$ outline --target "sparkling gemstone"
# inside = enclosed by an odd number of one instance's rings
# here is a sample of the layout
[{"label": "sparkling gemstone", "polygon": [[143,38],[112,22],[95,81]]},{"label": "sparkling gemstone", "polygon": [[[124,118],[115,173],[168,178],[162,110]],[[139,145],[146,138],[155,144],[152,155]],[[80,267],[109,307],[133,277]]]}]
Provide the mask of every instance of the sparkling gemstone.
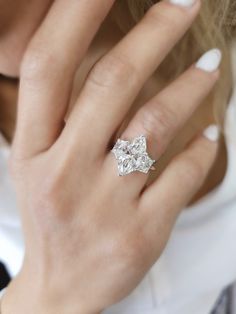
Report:
[{"label": "sparkling gemstone", "polygon": [[144,135],[138,137],[131,141],[126,141],[118,139],[112,150],[116,158],[118,165],[118,169],[119,175],[123,176],[135,171],[139,171],[144,173],[148,173],[155,161],[151,159],[146,151],[147,147],[146,139]]},{"label": "sparkling gemstone", "polygon": [[126,175],[132,172],[135,166],[135,162],[132,157],[128,155],[124,157],[120,157],[118,160],[119,175]]},{"label": "sparkling gemstone", "polygon": [[141,153],[145,153],[147,148],[146,145],[146,140],[144,136],[141,136],[133,140],[129,146],[129,150],[131,154],[136,154],[140,155]]}]

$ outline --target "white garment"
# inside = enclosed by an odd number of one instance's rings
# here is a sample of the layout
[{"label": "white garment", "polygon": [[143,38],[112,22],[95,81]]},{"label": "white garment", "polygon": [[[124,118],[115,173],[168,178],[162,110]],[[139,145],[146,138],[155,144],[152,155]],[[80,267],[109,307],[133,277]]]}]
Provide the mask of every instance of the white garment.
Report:
[{"label": "white garment", "polygon": [[[227,173],[222,183],[214,190],[193,206],[182,212],[173,231],[171,238],[162,256],[131,295],[118,304],[106,310],[105,314],[209,314],[222,289],[236,280],[236,160],[236,88],[231,100],[226,119],[226,137],[228,156]],[[11,274],[15,275],[19,270],[22,263],[24,249],[19,217],[16,204],[14,191],[6,169],[9,149],[3,138],[0,137],[0,181],[0,258],[7,266]]]},{"label": "white garment", "polygon": [[0,291],[0,303],[1,301],[1,300],[4,294],[6,289],[4,289]]}]

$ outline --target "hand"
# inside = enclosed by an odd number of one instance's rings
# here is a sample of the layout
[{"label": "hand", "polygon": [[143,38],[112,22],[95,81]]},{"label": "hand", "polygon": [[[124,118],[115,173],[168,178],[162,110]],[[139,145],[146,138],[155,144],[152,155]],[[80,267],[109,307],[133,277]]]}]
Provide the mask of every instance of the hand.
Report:
[{"label": "hand", "polygon": [[[138,284],[162,252],[179,212],[190,200],[202,184],[216,156],[217,143],[209,141],[200,134],[185,151],[174,159],[159,178],[149,186],[145,186],[148,176],[138,172],[122,177],[117,176],[117,165],[110,148],[111,141],[143,85],[176,43],[190,26],[201,6],[198,0],[192,7],[181,7],[165,1],[153,6],[139,24],[94,66],[65,125],[64,120],[72,85],[74,74],[99,26],[113,4],[113,0],[93,1],[72,1],[68,2],[57,0],[52,7],[48,16],[34,37],[26,53],[22,63],[17,127],[10,164],[21,211],[26,245],[26,253],[23,268],[10,287],[3,303],[3,313],[28,313],[42,314],[49,313],[97,313],[127,296]],[[148,150],[153,159],[158,159],[179,130],[212,88],[219,75],[217,70],[210,73],[192,66],[176,80],[148,102],[138,111],[121,137],[129,139],[140,134],[146,135],[148,139]]]}]

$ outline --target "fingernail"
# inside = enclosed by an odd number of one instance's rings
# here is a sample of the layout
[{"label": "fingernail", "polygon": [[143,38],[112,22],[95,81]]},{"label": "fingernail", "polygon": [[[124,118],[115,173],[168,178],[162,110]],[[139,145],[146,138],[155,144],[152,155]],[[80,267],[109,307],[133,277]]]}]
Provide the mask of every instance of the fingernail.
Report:
[{"label": "fingernail", "polygon": [[220,130],[218,126],[216,125],[211,125],[207,127],[203,132],[203,136],[209,140],[209,141],[213,142],[217,142],[219,140],[220,134]]},{"label": "fingernail", "polygon": [[197,1],[195,0],[169,0],[169,2],[175,5],[177,5],[185,7],[190,7]]},{"label": "fingernail", "polygon": [[196,66],[197,68],[207,72],[214,72],[219,66],[221,62],[222,56],[222,54],[220,50],[218,49],[212,49],[207,52],[197,61]]}]

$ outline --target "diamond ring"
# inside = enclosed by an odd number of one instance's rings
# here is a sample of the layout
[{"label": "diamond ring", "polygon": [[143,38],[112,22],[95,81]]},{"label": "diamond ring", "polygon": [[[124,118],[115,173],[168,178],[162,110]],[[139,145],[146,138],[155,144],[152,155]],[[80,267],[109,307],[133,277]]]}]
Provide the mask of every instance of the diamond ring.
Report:
[{"label": "diamond ring", "polygon": [[150,158],[147,152],[147,141],[145,136],[143,135],[137,137],[130,141],[118,139],[112,150],[113,155],[114,154],[117,161],[118,168],[118,172],[119,176],[127,175],[135,171],[138,171],[147,174],[151,168],[151,170],[156,170],[152,165],[156,162]]}]

